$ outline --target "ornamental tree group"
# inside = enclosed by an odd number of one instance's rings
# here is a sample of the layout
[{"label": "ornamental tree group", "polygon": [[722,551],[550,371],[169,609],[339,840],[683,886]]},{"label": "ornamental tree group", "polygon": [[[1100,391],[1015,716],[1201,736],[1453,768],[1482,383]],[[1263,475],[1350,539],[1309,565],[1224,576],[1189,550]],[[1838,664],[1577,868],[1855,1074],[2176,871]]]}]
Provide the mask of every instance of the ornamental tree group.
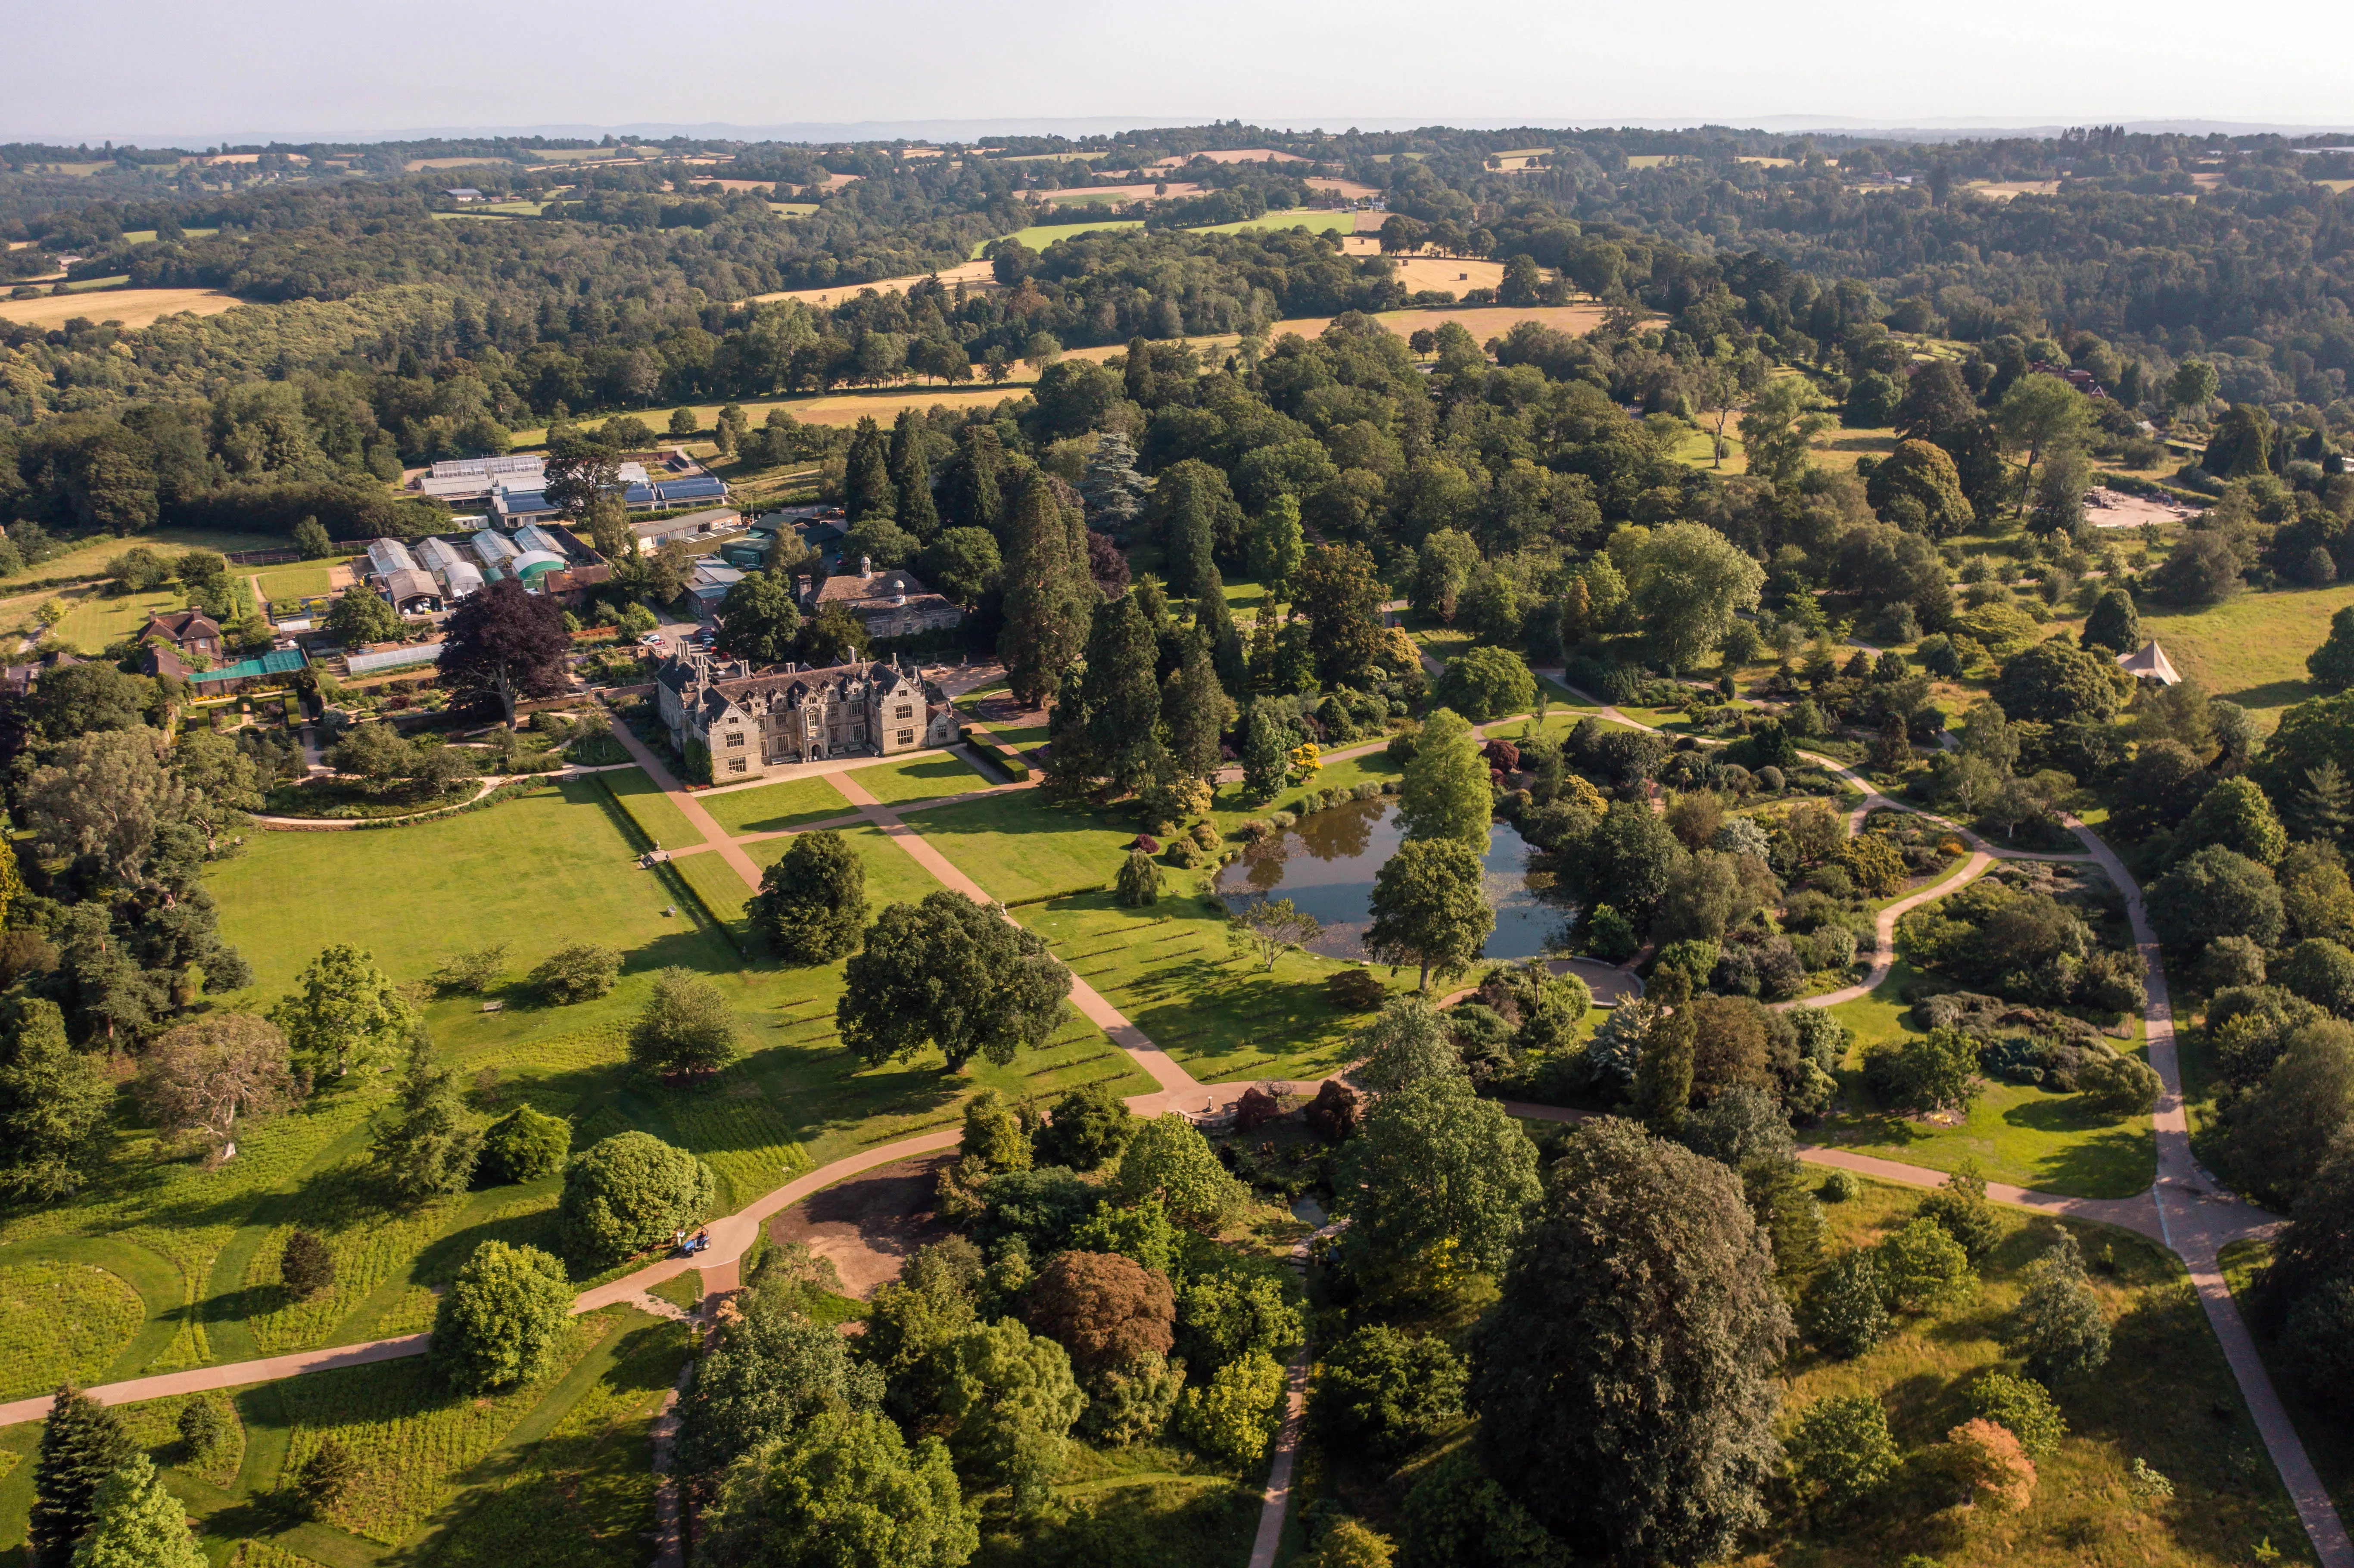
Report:
[{"label": "ornamental tree group", "polygon": [[1493,793],[1489,770],[1470,723],[1450,708],[1442,707],[1432,713],[1415,739],[1414,754],[1405,766],[1400,787],[1400,815],[1407,839],[1458,839],[1483,854],[1490,841]]},{"label": "ornamental tree group", "polygon": [[1062,1345],[1081,1375],[1108,1371],[1149,1356],[1165,1356],[1174,1342],[1175,1299],[1167,1277],[1123,1255],[1068,1249],[1055,1255],[1031,1286],[1023,1302],[1023,1317],[1032,1329]]},{"label": "ornamental tree group", "polygon": [[1394,965],[1415,964],[1419,971],[1419,989],[1426,989],[1434,971],[1447,980],[1465,972],[1480,953],[1494,927],[1495,914],[1486,896],[1482,855],[1461,839],[1451,838],[1409,839],[1378,869],[1370,903],[1373,918],[1363,939],[1367,951],[1379,960]]},{"label": "ornamental tree group", "polygon": [[714,1559],[748,1568],[801,1568],[819,1562],[839,1568],[961,1568],[980,1545],[976,1513],[964,1500],[948,1450],[937,1436],[909,1446],[896,1424],[880,1412],[828,1410],[746,1455],[724,1475],[716,1501],[703,1517]]},{"label": "ornamental tree group", "polygon": [[563,1166],[570,1148],[571,1128],[563,1118],[544,1114],[526,1103],[493,1124],[484,1133],[482,1154],[489,1170],[499,1178],[511,1182],[528,1182],[552,1175]]},{"label": "ornamental tree group", "polygon": [[27,1539],[37,1568],[69,1568],[78,1543],[96,1518],[98,1494],[104,1482],[139,1453],[119,1414],[69,1385],[58,1388],[44,1426],[35,1468]]},{"label": "ornamental tree group", "polygon": [[1536,684],[1523,660],[1507,649],[1493,646],[1475,648],[1449,661],[1436,685],[1434,696],[1444,706],[1478,724],[1532,711],[1535,701]]},{"label": "ornamental tree group", "polygon": [[1214,1227],[1237,1203],[1244,1194],[1201,1132],[1183,1116],[1171,1112],[1140,1124],[1124,1154],[1110,1190],[1118,1202],[1129,1202],[1151,1197],[1160,1199],[1176,1221],[1203,1231]]},{"label": "ornamental tree group", "polygon": [[742,1031],[727,998],[710,979],[688,968],[670,967],[657,973],[652,992],[629,1030],[628,1045],[631,1062],[642,1070],[657,1074],[708,1075],[723,1068],[737,1056]]}]

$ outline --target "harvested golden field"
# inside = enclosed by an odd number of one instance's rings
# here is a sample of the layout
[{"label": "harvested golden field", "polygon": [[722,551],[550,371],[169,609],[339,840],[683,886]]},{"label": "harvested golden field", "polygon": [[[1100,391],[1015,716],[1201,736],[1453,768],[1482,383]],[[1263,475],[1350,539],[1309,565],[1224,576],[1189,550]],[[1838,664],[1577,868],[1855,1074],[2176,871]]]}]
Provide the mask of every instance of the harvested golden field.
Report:
[{"label": "harvested golden field", "polygon": [[0,320],[46,329],[54,329],[77,317],[98,322],[117,322],[126,328],[144,327],[164,316],[184,312],[200,315],[218,314],[243,302],[231,295],[207,289],[134,289],[123,288],[17,301],[0,301]]},{"label": "harvested golden field", "polygon": [[[1302,163],[1310,161],[1299,155],[1262,148],[1212,151],[1193,155],[1220,164],[1256,163]],[[1193,159],[1172,156],[1156,162],[1152,167],[1180,167]]]},{"label": "harvested golden field", "polygon": [[1397,260],[1397,275],[1401,282],[1411,291],[1448,291],[1459,297],[1474,289],[1494,289],[1501,283],[1505,270],[1502,262],[1459,258],[1413,257]]},{"label": "harvested golden field", "polygon": [[1378,187],[1346,179],[1330,176],[1305,176],[1301,182],[1310,188],[1332,192],[1352,199],[1369,198],[1382,194]]},{"label": "harvested golden field", "polygon": [[[776,291],[753,297],[757,303],[793,299],[810,304],[837,303],[854,297],[860,291],[871,289],[880,293],[900,293],[934,274],[924,274],[854,284],[837,284],[823,288]],[[996,287],[989,260],[973,260],[937,273],[942,283],[952,290],[960,281],[970,288],[992,289]]]},{"label": "harvested golden field", "polygon": [[1160,182],[1162,188],[1157,188],[1154,183],[1130,184],[1046,191],[1038,194],[1047,202],[1054,204],[1118,202],[1123,203],[1150,199],[1171,199],[1202,195],[1205,187],[1192,181]]},{"label": "harvested golden field", "polygon": [[843,393],[825,395],[801,400],[782,400],[771,406],[784,406],[801,422],[823,426],[848,426],[870,415],[887,427],[902,408],[923,411],[940,405],[958,411],[991,408],[999,401],[1025,396],[1028,387],[991,387],[984,386],[974,387],[913,389],[903,391]]},{"label": "harvested golden field", "polygon": [[1971,193],[1992,200],[2006,201],[2021,195],[2056,195],[2059,187],[2058,181],[2021,181],[1974,183],[1967,187]]}]

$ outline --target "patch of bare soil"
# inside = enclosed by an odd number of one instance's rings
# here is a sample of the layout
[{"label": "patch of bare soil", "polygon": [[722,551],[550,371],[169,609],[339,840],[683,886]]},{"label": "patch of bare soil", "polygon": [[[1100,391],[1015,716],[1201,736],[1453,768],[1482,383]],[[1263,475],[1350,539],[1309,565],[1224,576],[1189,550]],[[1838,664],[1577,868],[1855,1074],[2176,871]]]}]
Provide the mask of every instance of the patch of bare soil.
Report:
[{"label": "patch of bare soil", "polygon": [[934,1213],[938,1172],[957,1157],[953,1151],[885,1166],[821,1192],[779,1213],[770,1222],[769,1234],[775,1240],[800,1242],[834,1263],[848,1295],[868,1300],[879,1286],[897,1280],[907,1257],[919,1248],[952,1234]]}]

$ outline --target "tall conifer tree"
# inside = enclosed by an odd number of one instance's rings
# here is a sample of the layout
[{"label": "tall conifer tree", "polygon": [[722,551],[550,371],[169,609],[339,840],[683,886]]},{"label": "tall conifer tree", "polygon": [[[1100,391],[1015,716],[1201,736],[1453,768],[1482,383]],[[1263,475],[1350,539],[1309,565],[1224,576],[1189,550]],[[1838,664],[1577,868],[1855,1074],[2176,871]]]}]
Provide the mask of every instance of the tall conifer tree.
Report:
[{"label": "tall conifer tree", "polygon": [[1034,471],[1025,481],[1010,516],[1002,584],[1004,622],[1000,645],[1011,691],[1025,705],[1036,706],[1058,688],[1063,673],[1077,657],[1087,630],[1087,611],[1092,593],[1083,556],[1074,557],[1068,524],[1050,476]]}]

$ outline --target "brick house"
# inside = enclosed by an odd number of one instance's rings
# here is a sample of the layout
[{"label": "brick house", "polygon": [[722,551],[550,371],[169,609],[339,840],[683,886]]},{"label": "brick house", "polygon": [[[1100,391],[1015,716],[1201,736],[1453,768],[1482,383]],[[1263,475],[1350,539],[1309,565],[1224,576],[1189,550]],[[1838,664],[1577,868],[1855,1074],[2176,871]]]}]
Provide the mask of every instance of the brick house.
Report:
[{"label": "brick house", "polygon": [[225,648],[220,626],[202,611],[194,608],[152,616],[140,633],[141,641],[157,638],[172,645],[185,660],[200,658],[209,662],[217,662]]},{"label": "brick house", "polygon": [[709,752],[713,782],[725,784],[758,779],[801,762],[854,755],[888,756],[951,744],[958,736],[957,715],[946,694],[911,668],[886,660],[809,669],[788,663],[756,674],[747,663],[693,651],[663,661],[656,674],[659,711],[681,753],[691,758],[697,745]]}]

